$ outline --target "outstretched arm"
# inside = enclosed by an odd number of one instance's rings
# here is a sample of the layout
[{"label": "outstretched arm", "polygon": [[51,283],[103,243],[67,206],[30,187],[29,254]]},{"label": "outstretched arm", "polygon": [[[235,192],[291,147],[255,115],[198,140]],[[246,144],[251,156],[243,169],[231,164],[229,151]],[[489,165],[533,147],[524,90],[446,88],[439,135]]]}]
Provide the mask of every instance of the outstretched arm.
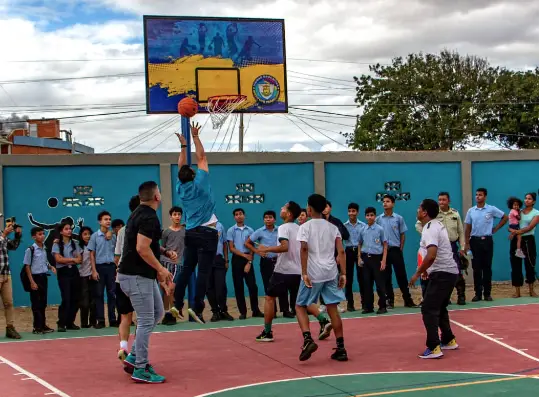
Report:
[{"label": "outstretched arm", "polygon": [[185,137],[181,134],[177,133],[175,135],[177,136],[180,142],[181,146],[181,150],[178,161],[178,169],[187,164],[187,146]]},{"label": "outstretched arm", "polygon": [[31,223],[35,226],[40,227],[46,230],[52,230],[56,228],[57,226],[56,224],[52,224],[52,225],[42,223],[35,221],[32,214],[30,213],[28,213],[28,218],[30,222]]},{"label": "outstretched arm", "polygon": [[206,155],[201,141],[199,137],[200,129],[200,125],[197,123],[192,123],[191,128],[191,132],[193,140],[195,147],[195,151],[197,158],[197,165],[198,169],[209,172],[208,163]]}]

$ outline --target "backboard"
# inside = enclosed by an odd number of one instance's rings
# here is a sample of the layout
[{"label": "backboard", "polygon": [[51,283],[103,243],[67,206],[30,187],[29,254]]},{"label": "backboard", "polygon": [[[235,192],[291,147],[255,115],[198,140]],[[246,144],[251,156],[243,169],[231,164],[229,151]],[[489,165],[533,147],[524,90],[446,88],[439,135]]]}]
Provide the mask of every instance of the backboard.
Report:
[{"label": "backboard", "polygon": [[146,104],[148,113],[167,114],[177,114],[177,103],[186,96],[191,97],[199,102],[199,113],[207,113],[207,102],[209,97],[223,95],[245,95],[248,100],[234,112],[241,113],[287,113],[288,107],[286,76],[286,60],[284,19],[273,19],[144,16],[144,33],[146,76]]}]

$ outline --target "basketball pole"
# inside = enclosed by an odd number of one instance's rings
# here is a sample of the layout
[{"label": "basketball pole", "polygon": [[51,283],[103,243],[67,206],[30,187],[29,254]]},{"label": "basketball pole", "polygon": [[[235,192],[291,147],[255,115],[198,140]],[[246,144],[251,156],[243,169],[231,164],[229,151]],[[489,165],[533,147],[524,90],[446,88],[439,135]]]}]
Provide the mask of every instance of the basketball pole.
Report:
[{"label": "basketball pole", "polygon": [[186,153],[187,159],[187,165],[191,166],[192,165],[191,154],[191,144],[190,123],[190,119],[186,117],[182,116],[181,117],[181,130],[182,134],[185,138],[187,147]]},{"label": "basketball pole", "polygon": [[239,134],[239,152],[243,152],[244,138],[244,117],[243,113],[240,113]]}]

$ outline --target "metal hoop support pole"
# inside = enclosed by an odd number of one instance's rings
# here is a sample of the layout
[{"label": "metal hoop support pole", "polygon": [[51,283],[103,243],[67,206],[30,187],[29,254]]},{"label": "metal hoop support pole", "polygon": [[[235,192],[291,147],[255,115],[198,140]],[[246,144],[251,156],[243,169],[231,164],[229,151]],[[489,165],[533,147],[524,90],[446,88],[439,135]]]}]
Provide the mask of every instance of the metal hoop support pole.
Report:
[{"label": "metal hoop support pole", "polygon": [[186,153],[187,157],[187,165],[191,166],[192,162],[191,157],[191,144],[190,123],[190,119],[186,117],[182,116],[181,117],[181,131],[186,140],[187,149]]}]

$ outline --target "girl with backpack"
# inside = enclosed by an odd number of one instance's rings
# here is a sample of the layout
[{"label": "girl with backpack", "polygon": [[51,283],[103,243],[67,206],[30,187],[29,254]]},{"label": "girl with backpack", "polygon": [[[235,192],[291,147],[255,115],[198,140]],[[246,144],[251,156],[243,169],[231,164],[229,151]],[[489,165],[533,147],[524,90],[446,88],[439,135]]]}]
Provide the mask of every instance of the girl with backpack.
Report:
[{"label": "girl with backpack", "polygon": [[74,323],[78,309],[81,283],[78,266],[83,262],[79,245],[72,239],[72,225],[68,223],[60,223],[58,241],[53,245],[52,252],[56,263],[57,275],[61,296],[61,304],[59,308],[58,323],[58,332],[66,332],[66,330],[80,330]]}]

